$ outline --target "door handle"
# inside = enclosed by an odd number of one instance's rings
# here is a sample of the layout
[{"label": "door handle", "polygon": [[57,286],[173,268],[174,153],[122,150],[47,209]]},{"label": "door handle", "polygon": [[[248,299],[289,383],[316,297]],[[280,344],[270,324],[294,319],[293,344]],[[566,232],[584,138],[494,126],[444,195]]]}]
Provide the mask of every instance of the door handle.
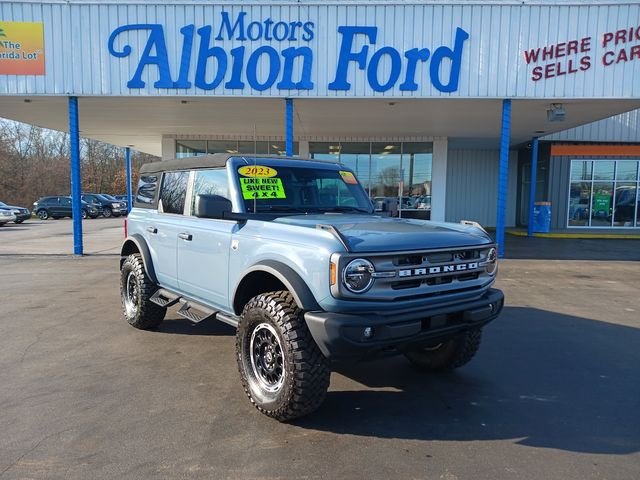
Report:
[{"label": "door handle", "polygon": [[156,234],[157,232],[157,228],[155,227],[147,227],[147,231],[152,234]]},{"label": "door handle", "polygon": [[191,241],[192,239],[192,235],[188,233],[179,233],[178,236],[179,238],[184,240],[187,241]]}]

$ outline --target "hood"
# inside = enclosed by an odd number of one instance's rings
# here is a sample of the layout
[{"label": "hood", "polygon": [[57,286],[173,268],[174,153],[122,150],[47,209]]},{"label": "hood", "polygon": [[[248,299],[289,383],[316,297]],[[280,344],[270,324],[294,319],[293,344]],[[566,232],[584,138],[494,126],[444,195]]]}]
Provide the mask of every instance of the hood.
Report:
[{"label": "hood", "polygon": [[484,232],[478,228],[452,223],[446,223],[412,219],[402,219],[368,215],[332,214],[319,214],[317,215],[299,215],[276,218],[274,222],[313,228],[319,225],[331,225],[341,233],[352,252],[365,252],[418,250],[438,248],[449,248],[490,244],[494,241]]}]

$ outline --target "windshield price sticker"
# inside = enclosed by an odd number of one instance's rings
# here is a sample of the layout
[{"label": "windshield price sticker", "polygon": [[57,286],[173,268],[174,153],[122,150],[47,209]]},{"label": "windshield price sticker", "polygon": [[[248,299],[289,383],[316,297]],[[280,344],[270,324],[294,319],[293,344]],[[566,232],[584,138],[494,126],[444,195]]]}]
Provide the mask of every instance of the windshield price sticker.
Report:
[{"label": "windshield price sticker", "polygon": [[348,184],[353,184],[357,186],[358,182],[356,178],[353,174],[353,173],[346,171],[338,171],[341,176],[344,182]]},{"label": "windshield price sticker", "polygon": [[286,195],[280,178],[242,177],[241,176],[240,181],[243,199],[248,200],[254,199],[258,200],[277,199],[285,199]]},{"label": "windshield price sticker", "polygon": [[268,178],[277,176],[277,171],[273,168],[265,166],[253,165],[249,165],[238,168],[239,174],[245,177],[262,178]]}]

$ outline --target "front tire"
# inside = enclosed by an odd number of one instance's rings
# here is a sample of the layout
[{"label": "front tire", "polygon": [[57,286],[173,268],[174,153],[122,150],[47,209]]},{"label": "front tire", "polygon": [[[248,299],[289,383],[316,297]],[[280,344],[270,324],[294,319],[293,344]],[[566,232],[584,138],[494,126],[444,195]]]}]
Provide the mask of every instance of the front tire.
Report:
[{"label": "front tire", "polygon": [[83,220],[88,218],[88,214],[86,210],[82,209],[81,215]]},{"label": "front tire", "polygon": [[110,208],[106,208],[103,210],[103,214],[104,218],[108,218],[112,217],[112,212]]},{"label": "front tire", "polygon": [[435,346],[429,347],[424,347],[406,352],[405,355],[412,364],[422,370],[427,371],[449,371],[461,367],[469,362],[474,357],[478,350],[481,342],[481,329],[477,328],[466,332],[452,339]]},{"label": "front tire", "polygon": [[157,328],[164,319],[166,312],[166,308],[160,306],[150,301],[150,298],[157,289],[157,285],[149,278],[144,267],[144,263],[140,254],[136,253],[128,256],[122,263],[120,289],[124,315],[130,325],[138,329],[147,330]]},{"label": "front tire", "polygon": [[40,220],[46,220],[49,218],[49,214],[47,210],[43,209],[37,211],[37,215]]},{"label": "front tire", "polygon": [[243,387],[249,399],[260,412],[279,421],[285,421],[304,416],[316,410],[324,400],[330,381],[330,366],[313,339],[303,318],[303,313],[288,291],[277,291],[259,295],[251,299],[245,306],[238,326],[236,338],[236,355]]}]

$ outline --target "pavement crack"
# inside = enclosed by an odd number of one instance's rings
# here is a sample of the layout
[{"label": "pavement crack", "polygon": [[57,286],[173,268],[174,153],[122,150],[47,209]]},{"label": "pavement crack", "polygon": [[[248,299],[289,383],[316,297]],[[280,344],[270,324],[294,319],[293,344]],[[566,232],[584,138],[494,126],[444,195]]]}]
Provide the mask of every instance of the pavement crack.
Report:
[{"label": "pavement crack", "polygon": [[68,428],[63,430],[46,435],[39,440],[36,444],[21,455],[12,463],[0,472],[0,477],[3,477],[6,472],[7,472],[15,466],[25,457],[36,450],[43,442],[52,437],[59,435],[68,431],[72,430],[72,428]]}]

